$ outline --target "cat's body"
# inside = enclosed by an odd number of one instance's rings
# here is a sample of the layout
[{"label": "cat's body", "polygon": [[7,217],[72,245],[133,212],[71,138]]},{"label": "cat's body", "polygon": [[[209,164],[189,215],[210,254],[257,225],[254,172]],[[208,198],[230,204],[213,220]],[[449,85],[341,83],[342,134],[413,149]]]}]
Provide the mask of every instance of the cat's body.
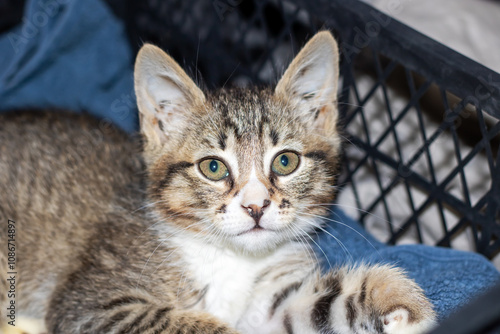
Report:
[{"label": "cat's body", "polygon": [[[309,233],[319,226],[326,211],[324,204],[333,200],[340,148],[335,102],[336,84],[338,77],[336,44],[328,33],[321,33],[308,44],[287,71],[275,90],[222,90],[209,94],[202,93],[170,58],[150,45],[142,50],[136,65],[136,87],[144,142],[144,165],[135,143],[114,130],[94,131],[100,126],[86,117],[55,114],[0,116],[0,184],[5,191],[0,198],[0,216],[3,225],[9,219],[16,221],[17,314],[45,318],[50,333],[361,333],[421,333],[434,324],[433,310],[418,287],[398,270],[384,266],[341,268],[322,276],[309,244]],[[7,295],[1,293],[0,324],[6,320]],[[2,276],[6,271],[7,253],[3,246],[0,252]],[[6,240],[6,229],[2,227],[0,238]],[[3,278],[0,287],[8,289]]]},{"label": "cat's body", "polygon": [[[0,183],[3,189],[0,207],[0,216],[4,225],[0,232],[2,243],[0,258],[2,262],[2,278],[6,275],[7,219],[15,221],[16,270],[18,274],[16,301],[20,314],[24,310],[33,311],[37,315],[43,315],[47,310],[49,298],[58,282],[57,276],[63,277],[78,268],[80,255],[88,247],[88,243],[96,233],[97,223],[106,220],[105,216],[113,211],[114,199],[121,198],[116,204],[131,208],[138,207],[131,202],[136,198],[138,203],[143,192],[132,189],[140,186],[142,166],[137,146],[121,132],[112,129],[108,135],[100,130],[99,123],[90,117],[62,112],[36,112],[28,111],[0,115]],[[3,302],[7,296],[3,292],[0,297]],[[6,282],[2,279],[2,293]],[[2,306],[2,316],[6,312]]]}]

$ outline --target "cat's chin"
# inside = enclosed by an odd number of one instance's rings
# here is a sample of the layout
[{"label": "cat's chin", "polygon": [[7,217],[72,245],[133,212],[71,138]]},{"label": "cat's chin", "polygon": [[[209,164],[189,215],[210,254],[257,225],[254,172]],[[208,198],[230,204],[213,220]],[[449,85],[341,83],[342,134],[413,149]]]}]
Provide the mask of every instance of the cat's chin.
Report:
[{"label": "cat's chin", "polygon": [[239,233],[238,235],[231,237],[228,241],[230,249],[231,248],[235,251],[246,254],[259,255],[263,255],[274,251],[283,244],[287,242],[286,238],[282,236],[280,232],[268,229],[260,228],[253,228],[253,229]]}]

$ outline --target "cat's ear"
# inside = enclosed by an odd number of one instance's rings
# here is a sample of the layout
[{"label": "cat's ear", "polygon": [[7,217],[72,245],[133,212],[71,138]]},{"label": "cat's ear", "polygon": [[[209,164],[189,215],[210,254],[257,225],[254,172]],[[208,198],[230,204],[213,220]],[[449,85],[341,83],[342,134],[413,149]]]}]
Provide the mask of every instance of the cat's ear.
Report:
[{"label": "cat's ear", "polygon": [[176,62],[161,49],[150,44],[145,44],[138,53],[135,65],[134,76],[135,89],[140,116],[141,131],[145,136],[148,149],[153,151],[160,148],[173,136],[179,133],[188,125],[196,106],[202,105],[206,99],[203,93]]},{"label": "cat's ear", "polygon": [[275,94],[281,98],[291,102],[294,107],[294,112],[299,112],[304,120],[312,126],[323,132],[330,133],[336,129],[336,124],[338,117],[338,113],[336,104],[339,72],[339,56],[337,43],[329,31],[323,31],[316,34],[302,49],[289,66],[283,76],[278,83],[275,90]]}]

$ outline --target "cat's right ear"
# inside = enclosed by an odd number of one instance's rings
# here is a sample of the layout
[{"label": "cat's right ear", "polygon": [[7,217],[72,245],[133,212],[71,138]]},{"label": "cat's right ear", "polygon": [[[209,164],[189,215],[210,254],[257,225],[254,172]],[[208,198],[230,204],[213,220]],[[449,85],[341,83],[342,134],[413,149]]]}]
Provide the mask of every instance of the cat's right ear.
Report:
[{"label": "cat's right ear", "polygon": [[329,31],[321,31],[311,38],[291,63],[278,83],[275,90],[275,94],[293,103],[295,112],[303,119],[305,123],[322,134],[328,136],[336,133],[338,114],[336,102],[339,73],[339,56],[337,43]]},{"label": "cat's right ear", "polygon": [[135,65],[134,76],[135,91],[140,115],[141,131],[146,138],[146,150],[153,154],[167,143],[169,139],[182,131],[189,124],[196,106],[202,105],[206,99],[203,93],[176,62],[161,49],[150,44],[145,44],[138,53]]}]

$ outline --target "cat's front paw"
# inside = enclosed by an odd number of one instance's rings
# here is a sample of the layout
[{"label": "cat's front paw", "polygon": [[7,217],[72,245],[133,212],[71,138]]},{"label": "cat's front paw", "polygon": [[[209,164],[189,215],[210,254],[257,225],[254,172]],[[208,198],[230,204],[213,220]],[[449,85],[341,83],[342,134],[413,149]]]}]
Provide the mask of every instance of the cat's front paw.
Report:
[{"label": "cat's front paw", "polygon": [[392,334],[415,334],[426,333],[435,326],[435,316],[425,316],[419,319],[412,319],[411,312],[402,305],[393,311],[381,316],[379,320],[382,325],[383,333]]},{"label": "cat's front paw", "polygon": [[407,277],[402,270],[387,266],[376,266],[366,268],[366,272],[361,284],[361,290],[358,296],[362,300],[364,292],[365,301],[364,305],[369,307],[374,317],[372,320],[377,330],[383,329],[383,333],[390,334],[415,334],[426,333],[433,328],[436,322],[435,315],[431,304],[424,294],[422,289],[412,280]]},{"label": "cat's front paw", "polygon": [[403,271],[392,267],[380,266],[362,266],[355,268],[343,268],[322,278],[317,290],[322,291],[321,296],[315,303],[312,318],[319,332],[329,331],[343,333],[372,334],[376,333],[393,334],[421,334],[426,333],[435,325],[435,314],[430,303],[419,286],[405,275]]}]

